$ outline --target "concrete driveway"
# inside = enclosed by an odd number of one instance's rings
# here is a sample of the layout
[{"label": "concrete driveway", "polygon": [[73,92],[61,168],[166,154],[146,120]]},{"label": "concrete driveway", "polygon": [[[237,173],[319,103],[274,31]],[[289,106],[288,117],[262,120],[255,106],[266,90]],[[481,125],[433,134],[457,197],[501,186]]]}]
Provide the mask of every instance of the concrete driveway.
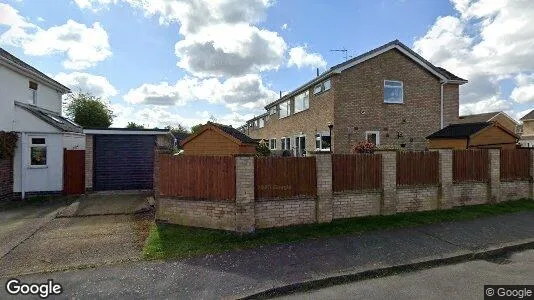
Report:
[{"label": "concrete driveway", "polygon": [[[147,212],[150,208],[147,202],[147,196],[142,194],[123,194],[119,195],[93,194],[88,196],[82,196],[71,204],[51,207],[46,205],[22,207],[0,212],[0,220],[9,220],[9,226],[2,226],[0,232],[0,241],[2,253],[0,261],[0,277],[40,272],[101,265],[140,259],[150,220]],[[28,233],[18,238],[21,232]],[[137,215],[136,212],[145,212]]]}]

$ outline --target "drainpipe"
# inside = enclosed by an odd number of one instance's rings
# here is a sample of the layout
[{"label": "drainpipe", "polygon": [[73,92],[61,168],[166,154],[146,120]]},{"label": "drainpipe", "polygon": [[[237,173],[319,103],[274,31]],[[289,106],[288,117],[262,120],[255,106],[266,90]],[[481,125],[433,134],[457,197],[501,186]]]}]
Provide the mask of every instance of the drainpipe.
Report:
[{"label": "drainpipe", "polygon": [[441,107],[440,112],[441,110],[440,123],[440,129],[443,129],[444,127],[444,98],[443,87],[445,83],[445,81],[441,81],[440,84],[440,103]]},{"label": "drainpipe", "polygon": [[21,174],[20,175],[20,180],[21,198],[25,200],[25,170],[26,172],[25,163],[25,159],[24,161],[26,150],[24,146],[24,141],[26,141],[26,134],[25,132],[21,132],[21,163],[20,170]]}]

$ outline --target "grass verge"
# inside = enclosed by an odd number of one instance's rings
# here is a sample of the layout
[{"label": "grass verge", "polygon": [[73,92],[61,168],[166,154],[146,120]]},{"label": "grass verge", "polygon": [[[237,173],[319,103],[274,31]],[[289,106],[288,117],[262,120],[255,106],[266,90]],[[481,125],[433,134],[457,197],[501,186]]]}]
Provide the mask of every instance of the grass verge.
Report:
[{"label": "grass verge", "polygon": [[152,226],[144,248],[144,255],[146,259],[160,259],[181,258],[195,255],[224,252],[230,250],[256,247],[263,245],[292,242],[309,239],[332,236],[361,233],[376,230],[413,227],[428,224],[450,221],[467,220],[515,212],[534,210],[534,201],[529,198],[495,204],[487,204],[461,207],[445,210],[403,213],[386,216],[373,216],[335,220],[330,223],[304,225],[266,229],[260,229],[251,234],[241,235],[226,231],[198,228],[167,224],[156,224]]}]

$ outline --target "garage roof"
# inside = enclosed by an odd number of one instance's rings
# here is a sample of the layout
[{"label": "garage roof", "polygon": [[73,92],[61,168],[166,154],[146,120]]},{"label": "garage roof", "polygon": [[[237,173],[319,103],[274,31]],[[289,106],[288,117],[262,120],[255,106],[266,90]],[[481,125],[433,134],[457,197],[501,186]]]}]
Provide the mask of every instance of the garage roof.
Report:
[{"label": "garage roof", "polygon": [[167,129],[148,129],[126,128],[84,128],[83,132],[86,134],[95,134],[118,135],[166,135],[171,132]]}]

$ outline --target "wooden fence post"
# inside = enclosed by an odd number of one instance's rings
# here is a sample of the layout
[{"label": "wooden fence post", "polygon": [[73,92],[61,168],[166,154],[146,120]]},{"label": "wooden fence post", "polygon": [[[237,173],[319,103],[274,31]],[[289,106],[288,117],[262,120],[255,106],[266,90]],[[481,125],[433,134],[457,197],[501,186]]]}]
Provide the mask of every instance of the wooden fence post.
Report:
[{"label": "wooden fence post", "polygon": [[381,152],[382,158],[382,186],[383,190],[381,208],[381,214],[392,214],[396,213],[397,207],[397,195],[396,182],[397,178],[396,173],[396,161],[397,155],[396,151],[385,151]]},{"label": "wooden fence post", "polygon": [[489,175],[490,179],[489,184],[489,203],[497,203],[501,201],[501,192],[500,169],[500,149],[489,149],[488,155],[489,157]]},{"label": "wooden fence post", "polygon": [[255,231],[255,196],[254,187],[255,183],[254,174],[254,157],[250,156],[235,156],[236,182],[236,195],[235,199],[236,219],[236,232],[249,233]]},{"label": "wooden fence post", "polygon": [[333,215],[332,177],[332,155],[329,153],[322,153],[318,152],[315,154],[316,164],[317,187],[316,218],[317,223],[327,223],[332,221]]}]

